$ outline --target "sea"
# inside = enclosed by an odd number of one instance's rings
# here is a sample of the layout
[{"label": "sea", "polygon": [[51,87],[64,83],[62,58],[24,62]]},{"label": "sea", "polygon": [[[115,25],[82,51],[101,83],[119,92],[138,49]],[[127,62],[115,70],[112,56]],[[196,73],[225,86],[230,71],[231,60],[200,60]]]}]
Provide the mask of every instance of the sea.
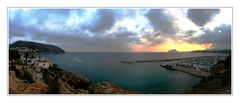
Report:
[{"label": "sea", "polygon": [[121,63],[121,61],[126,60],[151,60],[168,59],[183,58],[205,56],[224,56],[227,54],[207,53],[193,53],[189,52],[169,53],[147,53],[125,52],[121,53],[117,52],[68,52],[64,54],[51,55],[47,54],[39,54],[34,56],[37,56],[47,58],[64,70],[86,77],[90,79],[92,83],[108,81],[108,82],[112,82],[127,90],[136,91],[145,94],[181,94],[188,93],[194,85],[200,83],[202,77],[197,77],[190,74],[178,71],[171,71],[164,68],[160,66],[161,62],[132,63],[129,64]]}]

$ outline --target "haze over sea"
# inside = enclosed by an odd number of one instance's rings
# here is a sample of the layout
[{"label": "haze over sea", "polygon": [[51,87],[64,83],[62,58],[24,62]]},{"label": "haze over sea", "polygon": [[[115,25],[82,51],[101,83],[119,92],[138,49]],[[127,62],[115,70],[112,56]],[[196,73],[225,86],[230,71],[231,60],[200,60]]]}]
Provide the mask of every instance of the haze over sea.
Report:
[{"label": "haze over sea", "polygon": [[206,53],[191,53],[187,52],[183,53],[135,53],[127,52],[129,53],[100,52],[68,52],[68,53],[57,55],[35,55],[50,59],[54,63],[58,65],[61,68],[70,72],[84,76],[90,79],[93,83],[107,81],[115,83],[122,87],[126,89],[143,93],[185,93],[189,91],[193,86],[201,81],[201,78],[185,73],[177,71],[170,71],[165,69],[160,66],[160,62],[139,63],[127,64],[121,63],[122,60],[142,60],[165,59],[184,58],[191,57],[221,55],[225,55],[226,54]]}]

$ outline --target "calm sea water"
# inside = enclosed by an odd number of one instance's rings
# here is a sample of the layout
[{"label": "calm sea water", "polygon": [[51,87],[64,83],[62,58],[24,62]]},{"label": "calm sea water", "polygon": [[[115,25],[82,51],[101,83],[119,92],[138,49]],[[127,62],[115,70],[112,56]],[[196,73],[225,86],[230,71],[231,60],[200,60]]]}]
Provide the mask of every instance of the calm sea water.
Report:
[{"label": "calm sea water", "polygon": [[38,56],[45,57],[49,59],[63,69],[70,72],[84,76],[90,79],[93,83],[97,82],[108,81],[113,82],[117,84],[126,89],[136,91],[143,93],[185,93],[189,91],[193,86],[201,81],[201,77],[196,77],[189,74],[177,71],[170,71],[165,69],[161,67],[159,62],[146,63],[141,63],[125,64],[120,62],[123,60],[143,60],[160,59],[181,58],[202,56],[221,55],[223,54],[205,53],[115,53],[93,52],[76,52],[74,53],[67,53],[59,55],[36,55]]}]

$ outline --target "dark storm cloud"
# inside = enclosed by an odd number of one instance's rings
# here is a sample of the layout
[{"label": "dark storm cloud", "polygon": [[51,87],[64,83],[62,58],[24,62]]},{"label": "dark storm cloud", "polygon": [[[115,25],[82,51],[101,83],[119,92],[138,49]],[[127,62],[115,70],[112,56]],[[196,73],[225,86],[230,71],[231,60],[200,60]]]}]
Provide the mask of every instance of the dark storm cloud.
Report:
[{"label": "dark storm cloud", "polygon": [[213,17],[217,15],[220,11],[219,9],[189,9],[187,12],[187,17],[193,22],[197,25],[199,26],[203,26],[207,23],[211,21]]},{"label": "dark storm cloud", "polygon": [[127,30],[127,28],[120,28],[116,31],[118,32],[116,32],[111,35],[115,35],[116,39],[118,39],[124,42],[137,44],[141,44],[140,38],[136,36],[138,35],[137,34],[133,32]]},{"label": "dark storm cloud", "polygon": [[128,42],[125,39],[121,38],[114,38],[106,36],[106,37],[95,36],[93,37],[87,37],[88,34],[83,35],[81,36],[77,35],[73,35],[69,36],[63,34],[59,35],[49,35],[49,33],[43,32],[37,32],[35,36],[34,34],[32,37],[33,40],[37,40],[42,41],[40,40],[48,41],[52,43],[56,44],[61,47],[68,51],[94,51],[96,52],[108,51],[112,52],[117,51],[128,51],[129,49],[128,45],[127,47]]},{"label": "dark storm cloud", "polygon": [[88,28],[91,32],[95,33],[96,32],[104,32],[104,31],[112,28],[115,23],[116,19],[115,18],[115,13],[111,10],[103,9],[101,9],[97,11],[96,19],[91,25],[86,27],[87,30]]},{"label": "dark storm cloud", "polygon": [[192,42],[203,43],[211,43],[213,44],[213,48],[218,49],[227,49],[231,48],[231,25],[222,24],[221,26],[215,28],[213,31],[209,30],[205,30],[204,33],[205,34],[200,35],[202,36],[196,37],[191,39]]},{"label": "dark storm cloud", "polygon": [[148,33],[144,34],[142,38],[143,38],[147,39],[150,43],[151,44],[147,46],[152,46],[161,44],[161,43],[165,42],[164,37],[165,39],[165,36],[155,35],[149,34],[151,33]]},{"label": "dark storm cloud", "polygon": [[[114,25],[115,21],[115,13],[110,10],[98,10],[96,14],[96,18],[95,22],[89,24],[89,28],[78,30],[71,30],[69,34],[63,30],[52,31],[46,27],[46,23],[50,21],[50,22],[54,21],[54,24],[61,25],[65,25],[65,21],[69,18],[69,11],[47,10],[35,10],[30,12],[18,12],[19,15],[14,15],[15,17],[9,20],[9,34],[10,39],[14,40],[19,37],[25,40],[36,41],[40,41],[44,43],[50,43],[59,46],[67,51],[129,51],[128,43],[139,43],[140,41],[136,34],[127,30],[127,28],[121,28],[117,31],[112,34],[107,34],[103,31],[110,29]],[[32,19],[38,20],[37,22],[31,23]],[[89,30],[91,32],[84,32]],[[82,14],[79,11],[78,14]],[[23,14],[28,14],[24,16]],[[54,26],[53,24],[49,26]],[[85,26],[87,25],[82,24]]]},{"label": "dark storm cloud", "polygon": [[168,13],[167,13],[165,9],[152,9],[148,11],[145,16],[146,16],[150,23],[153,27],[155,31],[160,31],[160,34],[163,35],[167,34],[174,35],[178,30],[178,28],[174,25],[174,21],[175,21],[173,16]]},{"label": "dark storm cloud", "polygon": [[58,46],[62,48],[67,51],[96,51],[94,52],[101,51],[107,51],[111,52],[122,51],[129,51],[128,43],[136,43],[140,42],[138,38],[132,35],[136,35],[134,33],[127,31],[116,32],[115,35],[116,33],[117,38],[114,38],[110,36],[106,36],[104,37],[98,36],[88,37],[89,34],[85,34],[73,35],[70,36],[63,33],[55,33],[47,31],[42,31],[35,29],[29,29],[29,30],[31,34],[30,34],[23,32],[20,31],[19,33],[24,35],[18,36],[19,37],[24,37],[29,39],[32,41],[43,41],[46,43],[50,43]]}]

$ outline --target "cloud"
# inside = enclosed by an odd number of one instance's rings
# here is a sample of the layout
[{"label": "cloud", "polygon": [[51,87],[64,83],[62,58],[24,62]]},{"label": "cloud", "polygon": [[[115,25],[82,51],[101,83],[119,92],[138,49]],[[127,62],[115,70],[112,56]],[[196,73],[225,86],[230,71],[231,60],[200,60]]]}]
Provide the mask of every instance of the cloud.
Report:
[{"label": "cloud", "polygon": [[197,25],[202,27],[203,26],[207,23],[211,21],[213,17],[220,13],[220,10],[218,9],[189,9],[187,12],[187,17],[193,22]]},{"label": "cloud", "polygon": [[[206,27],[198,27],[202,30],[193,31],[196,29],[189,28],[188,31],[183,30],[179,30],[180,28],[176,26],[176,20],[181,20],[176,18],[177,14],[171,13],[164,9],[93,9],[10,9],[9,14],[9,38],[11,43],[19,39],[24,40],[34,41],[44,43],[50,43],[61,47],[68,51],[131,51],[131,46],[138,46],[140,45],[149,48],[150,46],[154,46],[159,45],[166,42],[166,38],[170,38],[174,40],[182,39],[183,40],[189,40],[189,42],[208,43],[214,43],[215,48],[225,47],[229,47],[231,39],[227,36],[231,35],[231,26],[227,25],[223,25],[214,29],[213,31],[209,30],[206,30]],[[204,34],[198,37],[194,34],[195,32],[202,33],[198,31],[204,31]],[[176,35],[181,33],[179,32],[187,34],[185,35]],[[215,37],[217,33],[219,37]],[[184,17],[188,20],[185,15]]]},{"label": "cloud", "polygon": [[174,35],[178,30],[179,29],[175,26],[174,21],[175,21],[174,17],[167,12],[167,10],[163,9],[152,9],[148,11],[145,16],[147,17],[150,23],[153,27],[156,32],[160,32],[161,35],[170,34],[170,35]]},{"label": "cloud", "polygon": [[[126,29],[122,28],[111,34],[106,34],[104,31],[111,28],[114,24],[116,20],[115,19],[115,13],[110,10],[97,10],[96,13],[86,14],[89,11],[80,11],[76,12],[68,11],[50,11],[44,10],[25,11],[19,10],[13,19],[9,20],[9,29],[10,41],[19,39],[39,42],[46,43],[50,43],[61,47],[67,51],[129,51],[128,43],[139,43],[140,41],[136,34],[136,33],[129,31],[125,28]],[[71,19],[80,20],[84,18],[85,22],[92,22],[87,24],[81,22],[78,24],[73,24],[72,21],[68,22],[69,25],[65,26],[66,22]],[[39,21],[34,24],[26,25],[26,22],[34,18]],[[85,18],[90,16],[92,18],[96,17],[96,20],[90,20],[89,18]],[[74,28],[70,28],[77,25],[78,27]],[[23,14],[29,14],[24,16]],[[77,17],[82,16],[82,18]],[[87,25],[88,27],[84,29]]]},{"label": "cloud", "polygon": [[87,30],[88,28],[91,32],[95,33],[96,32],[104,32],[104,31],[112,28],[116,21],[115,16],[116,16],[114,12],[112,10],[104,9],[99,9],[97,12],[96,19],[92,24],[86,27]]},{"label": "cloud", "polygon": [[132,32],[127,30],[127,28],[119,28],[117,32],[112,33],[112,35],[115,35],[116,39],[118,39],[122,41],[123,42],[131,43],[136,44],[141,44],[141,43],[140,39],[136,33]]},{"label": "cloud", "polygon": [[184,32],[186,33],[184,34],[187,34],[182,37],[190,37],[194,36],[195,32],[196,33],[198,32],[195,30],[189,30]]},{"label": "cloud", "polygon": [[165,39],[163,39],[167,36],[153,35],[151,33],[147,33],[145,34],[141,37],[145,39],[149,42],[146,43],[149,43],[145,45],[149,46],[155,46],[165,42]]},{"label": "cloud", "polygon": [[[88,37],[89,34],[86,33],[81,35],[72,35],[70,36],[62,33],[53,33],[53,34],[47,31],[32,30],[31,35],[25,33],[24,32],[22,36],[19,36],[25,38],[22,40],[38,41],[36,42],[40,41],[43,43],[48,43],[56,45],[62,48],[67,51],[91,51],[100,52],[107,51],[111,52],[124,51],[129,51],[129,47],[127,43],[135,41],[130,37],[122,37],[114,38],[110,36],[100,37],[102,36],[96,36]],[[10,39],[19,38],[17,36],[13,37]]]},{"label": "cloud", "polygon": [[231,25],[222,24],[221,26],[214,28],[214,30],[213,31],[209,30],[204,30],[204,34],[203,34],[198,37],[191,38],[192,43],[193,42],[200,43],[211,43],[213,44],[213,48],[216,49],[227,49],[231,48]]}]

